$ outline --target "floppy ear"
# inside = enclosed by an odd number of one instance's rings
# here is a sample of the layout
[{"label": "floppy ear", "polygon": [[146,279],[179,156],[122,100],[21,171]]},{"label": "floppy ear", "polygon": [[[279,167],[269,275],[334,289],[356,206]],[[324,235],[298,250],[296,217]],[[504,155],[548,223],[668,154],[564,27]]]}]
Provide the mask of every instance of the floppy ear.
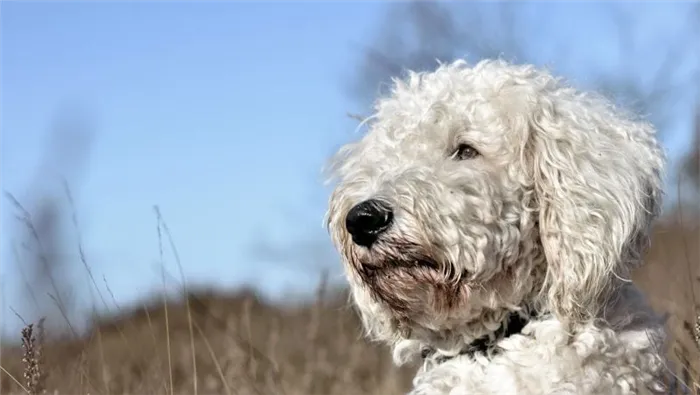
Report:
[{"label": "floppy ear", "polygon": [[542,291],[543,303],[562,321],[583,321],[597,317],[614,287],[628,277],[629,269],[639,262],[648,237],[649,228],[661,205],[661,172],[665,163],[664,155],[655,138],[655,131],[649,123],[639,121],[616,109],[604,99],[583,95],[569,88],[558,87],[537,95],[537,103],[530,115],[526,150],[539,211],[539,232],[547,264],[547,272]]}]

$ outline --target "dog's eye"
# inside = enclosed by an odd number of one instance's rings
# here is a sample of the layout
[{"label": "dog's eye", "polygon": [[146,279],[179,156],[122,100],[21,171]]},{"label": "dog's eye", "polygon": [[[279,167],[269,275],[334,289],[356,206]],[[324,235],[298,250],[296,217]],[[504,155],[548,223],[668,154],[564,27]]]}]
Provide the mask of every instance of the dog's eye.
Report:
[{"label": "dog's eye", "polygon": [[478,151],[469,144],[460,144],[454,152],[452,157],[457,160],[465,160],[472,159],[480,155]]}]

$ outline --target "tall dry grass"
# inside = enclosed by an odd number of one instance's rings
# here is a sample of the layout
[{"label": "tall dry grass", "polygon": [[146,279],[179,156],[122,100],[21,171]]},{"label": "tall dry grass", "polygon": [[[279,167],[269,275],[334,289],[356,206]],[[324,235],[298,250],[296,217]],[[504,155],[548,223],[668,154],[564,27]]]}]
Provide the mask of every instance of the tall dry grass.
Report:
[{"label": "tall dry grass", "polygon": [[687,213],[685,217],[683,211],[676,211],[656,227],[652,240],[652,246],[646,257],[647,264],[634,273],[633,280],[646,291],[655,310],[666,313],[668,318],[667,327],[670,337],[668,353],[672,370],[676,376],[675,384],[680,392],[686,385],[690,394],[700,394],[700,221],[697,213]]},{"label": "tall dry grass", "polygon": [[[311,305],[282,308],[263,302],[254,292],[244,290],[229,294],[220,294],[202,290],[191,291],[182,300],[170,300],[166,309],[160,298],[154,298],[142,306],[123,312],[118,317],[98,319],[87,336],[48,342],[42,345],[43,386],[52,391],[74,394],[124,394],[147,393],[208,394],[271,393],[294,394],[338,394],[359,393],[402,394],[408,387],[411,374],[410,369],[399,370],[393,367],[387,351],[362,339],[359,319],[347,306],[347,295],[339,292],[324,294]],[[5,347],[1,359],[3,373],[0,385],[4,393],[18,393],[29,386],[22,376],[27,364],[23,363],[24,349],[15,347]],[[190,326],[195,327],[195,336],[190,336]],[[186,301],[190,304],[191,314],[187,314]]]}]

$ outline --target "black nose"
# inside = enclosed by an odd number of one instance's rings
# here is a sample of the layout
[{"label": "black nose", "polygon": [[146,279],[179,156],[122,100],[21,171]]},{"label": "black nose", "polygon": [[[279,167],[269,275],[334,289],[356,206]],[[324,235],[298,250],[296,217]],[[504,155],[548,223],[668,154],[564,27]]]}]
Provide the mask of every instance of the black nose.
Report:
[{"label": "black nose", "polygon": [[353,207],[348,213],[346,220],[346,229],[351,234],[353,241],[357,244],[367,247],[371,246],[380,234],[384,232],[390,225],[393,219],[393,213],[390,207],[384,203],[376,200],[371,199],[360,203]]}]

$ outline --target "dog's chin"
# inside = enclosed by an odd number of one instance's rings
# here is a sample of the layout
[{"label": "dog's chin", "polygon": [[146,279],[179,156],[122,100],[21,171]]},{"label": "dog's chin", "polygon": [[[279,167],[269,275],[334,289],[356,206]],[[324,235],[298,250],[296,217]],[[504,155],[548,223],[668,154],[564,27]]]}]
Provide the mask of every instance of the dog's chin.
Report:
[{"label": "dog's chin", "polygon": [[369,290],[376,300],[388,307],[398,318],[411,319],[417,319],[421,317],[449,315],[449,312],[466,304],[467,288],[464,282],[462,273],[454,273],[452,264],[442,262],[426,254],[419,253],[415,250],[403,249],[412,253],[401,255],[393,255],[373,254],[367,255],[356,261],[352,265],[362,282]]}]

